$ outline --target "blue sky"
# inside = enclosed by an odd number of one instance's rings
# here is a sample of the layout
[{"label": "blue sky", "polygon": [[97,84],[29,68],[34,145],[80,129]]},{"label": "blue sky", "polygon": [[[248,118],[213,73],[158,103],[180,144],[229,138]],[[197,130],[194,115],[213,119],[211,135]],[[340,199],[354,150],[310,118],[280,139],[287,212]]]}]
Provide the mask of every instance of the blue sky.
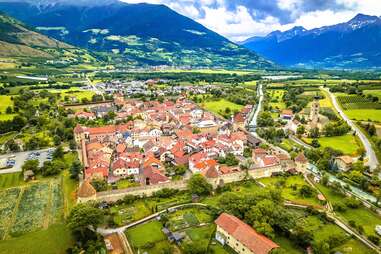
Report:
[{"label": "blue sky", "polygon": [[286,30],[291,28],[296,25],[303,26],[308,29],[348,21],[358,13],[381,16],[381,0],[175,0],[121,0],[130,3],[137,3],[144,2],[160,4],[165,4],[176,11],[197,21],[209,28],[221,34],[234,41],[240,41],[255,35],[264,35],[275,30]]}]

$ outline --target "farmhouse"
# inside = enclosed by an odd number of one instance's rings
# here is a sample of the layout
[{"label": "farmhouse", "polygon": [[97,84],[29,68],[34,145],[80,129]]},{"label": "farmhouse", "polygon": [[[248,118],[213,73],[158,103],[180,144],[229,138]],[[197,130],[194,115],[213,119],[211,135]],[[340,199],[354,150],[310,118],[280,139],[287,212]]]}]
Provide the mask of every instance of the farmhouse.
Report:
[{"label": "farmhouse", "polygon": [[228,214],[224,213],[217,218],[215,222],[217,226],[216,233],[215,237],[217,241],[223,245],[227,245],[233,249],[238,253],[249,254],[266,254],[279,247],[276,243],[272,242],[271,240],[255,231],[253,228],[246,224],[236,217]]},{"label": "farmhouse", "polygon": [[345,155],[344,156],[340,156],[335,158],[334,163],[336,166],[338,170],[346,172],[347,171],[351,169],[353,162],[353,158],[349,156]]}]

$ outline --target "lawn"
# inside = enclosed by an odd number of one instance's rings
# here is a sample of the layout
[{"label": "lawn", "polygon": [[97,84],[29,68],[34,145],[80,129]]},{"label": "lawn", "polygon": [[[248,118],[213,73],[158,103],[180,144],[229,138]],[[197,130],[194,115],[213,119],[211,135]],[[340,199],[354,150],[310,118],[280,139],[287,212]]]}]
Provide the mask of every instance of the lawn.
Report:
[{"label": "lawn", "polygon": [[70,209],[76,204],[76,192],[75,194],[78,184],[79,183],[75,180],[70,178],[70,174],[68,170],[66,170],[62,173],[62,177],[63,185],[62,184],[64,199],[64,213],[66,217],[69,213]]},{"label": "lawn", "polygon": [[118,225],[124,225],[143,218],[153,213],[152,212],[152,211],[144,201],[140,200],[136,202],[135,202],[131,205],[116,205],[112,207],[110,211],[114,214],[114,222]]},{"label": "lawn", "polygon": [[70,231],[62,224],[51,225],[47,230],[36,231],[36,232],[25,234],[25,235],[7,240],[0,241],[0,254],[38,254],[42,253],[47,254],[65,254],[67,249],[73,244],[73,240]]},{"label": "lawn", "polygon": [[381,102],[381,90],[363,90],[363,93],[366,95],[370,94],[374,96],[377,96],[380,100]]},{"label": "lawn", "polygon": [[22,178],[21,173],[11,173],[9,174],[1,174],[0,177],[0,190],[3,189],[14,187],[24,184],[26,184],[25,183]]},{"label": "lawn", "polygon": [[204,102],[200,105],[204,108],[216,114],[223,115],[225,112],[226,108],[230,108],[231,112],[238,111],[239,111],[244,107],[241,105],[239,105],[231,102],[224,99],[221,99],[217,101],[210,101]]},{"label": "lawn", "polygon": [[210,224],[210,225],[199,227],[193,227],[185,230],[186,233],[193,243],[197,243],[197,245],[201,246],[202,249],[206,250],[208,247],[210,241],[215,230],[215,228],[214,224]]},{"label": "lawn", "polygon": [[[340,150],[344,153],[350,155],[357,155],[358,149],[362,147],[361,143],[359,142],[358,142],[357,138],[350,134],[346,135],[333,137],[322,137],[318,138],[318,140],[321,146],[321,148],[329,147]],[[303,138],[303,139],[306,143],[311,144],[312,140],[311,138]]]},{"label": "lawn", "polygon": [[304,250],[294,244],[292,241],[285,237],[277,236],[276,236],[274,240],[274,242],[281,246],[281,249],[285,250],[287,254],[301,254],[305,253]]},{"label": "lawn", "polygon": [[144,250],[151,254],[158,253],[162,253],[161,250],[169,248],[170,245],[161,229],[162,229],[162,224],[158,221],[152,221],[147,223],[146,223],[127,230],[125,233],[134,250],[137,252],[139,251],[144,254]]},{"label": "lawn", "polygon": [[[319,207],[321,206],[321,204],[317,198],[317,194],[316,194],[311,197],[304,197],[299,194],[299,190],[301,186],[306,185],[308,185],[305,181],[302,176],[292,176],[288,177],[275,177],[259,179],[259,181],[267,186],[272,186],[276,188],[282,188],[282,195],[284,199],[291,201],[295,203],[314,206]],[[280,186],[276,183],[281,181],[283,180],[285,181],[283,186],[279,187]]]},{"label": "lawn", "polygon": [[127,179],[124,179],[117,182],[117,188],[120,189],[124,189],[128,188],[135,187],[139,186],[139,183],[135,182],[131,182],[131,181]]},{"label": "lawn", "polygon": [[[0,144],[2,144],[6,142],[12,138],[16,135],[17,135],[17,132],[11,132],[7,133],[0,135]],[[1,120],[1,116],[0,114],[0,118]]]}]

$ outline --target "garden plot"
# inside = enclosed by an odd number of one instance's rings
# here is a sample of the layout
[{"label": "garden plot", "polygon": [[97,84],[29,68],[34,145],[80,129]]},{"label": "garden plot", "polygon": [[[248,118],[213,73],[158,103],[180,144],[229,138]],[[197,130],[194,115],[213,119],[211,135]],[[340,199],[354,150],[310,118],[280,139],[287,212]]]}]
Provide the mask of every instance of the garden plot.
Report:
[{"label": "garden plot", "polygon": [[10,218],[12,217],[16,204],[17,199],[20,193],[20,189],[16,188],[12,189],[8,189],[4,191],[0,192],[0,201],[1,199],[0,206],[0,239],[3,239],[7,231],[7,227],[10,223]]}]

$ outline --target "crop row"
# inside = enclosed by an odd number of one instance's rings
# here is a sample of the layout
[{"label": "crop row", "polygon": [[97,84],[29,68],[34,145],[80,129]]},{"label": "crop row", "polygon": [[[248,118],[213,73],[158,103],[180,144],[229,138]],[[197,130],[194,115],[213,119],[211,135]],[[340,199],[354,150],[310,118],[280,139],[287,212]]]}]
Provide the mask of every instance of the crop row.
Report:
[{"label": "crop row", "polygon": [[9,189],[0,192],[0,239],[4,239],[3,238],[6,232],[6,228],[8,224],[10,219],[11,219],[16,205],[17,199],[20,193],[20,189],[16,188],[12,188],[14,189]]},{"label": "crop row", "polygon": [[360,96],[339,96],[338,99],[340,103],[345,110],[356,109],[381,109],[381,104],[373,102],[364,97]]},{"label": "crop row", "polygon": [[21,235],[21,234],[35,230],[42,227],[46,208],[48,206],[49,198],[49,183],[40,183],[38,184],[34,184],[29,187],[25,189],[20,201],[16,215],[15,223],[14,224],[9,233],[13,236]]}]

